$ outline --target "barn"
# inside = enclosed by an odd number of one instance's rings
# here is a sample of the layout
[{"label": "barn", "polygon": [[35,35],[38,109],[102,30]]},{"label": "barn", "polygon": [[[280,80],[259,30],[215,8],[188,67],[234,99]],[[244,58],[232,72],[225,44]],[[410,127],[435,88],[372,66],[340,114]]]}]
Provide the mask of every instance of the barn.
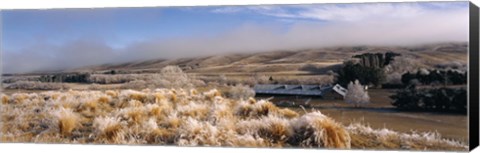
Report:
[{"label": "barn", "polygon": [[334,88],[336,86],[328,85],[298,85],[266,84],[258,84],[254,86],[254,90],[256,94],[256,95],[287,96],[299,96],[314,97],[329,98],[327,99],[333,98],[331,99],[343,98],[343,96],[337,92]]}]

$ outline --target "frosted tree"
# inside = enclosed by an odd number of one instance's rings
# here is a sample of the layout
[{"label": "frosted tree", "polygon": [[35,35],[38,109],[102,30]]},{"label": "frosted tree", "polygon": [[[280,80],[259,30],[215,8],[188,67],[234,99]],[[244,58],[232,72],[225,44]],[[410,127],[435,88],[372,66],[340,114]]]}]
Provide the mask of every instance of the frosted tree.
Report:
[{"label": "frosted tree", "polygon": [[252,89],[247,85],[236,84],[238,85],[231,87],[229,91],[228,90],[228,94],[230,98],[239,100],[242,99],[247,99],[255,96],[255,91]]},{"label": "frosted tree", "polygon": [[256,84],[265,84],[269,83],[269,77],[267,77],[267,76],[263,74],[255,73],[254,76],[254,78],[256,82]]},{"label": "frosted tree", "polygon": [[345,102],[348,103],[352,104],[356,107],[358,107],[364,104],[368,104],[370,102],[370,98],[367,91],[366,92],[364,86],[360,84],[358,80],[355,80],[355,82],[350,82],[348,86],[348,90],[345,96]]},{"label": "frosted tree", "polygon": [[395,57],[393,61],[388,65],[384,68],[385,71],[387,75],[386,77],[386,81],[390,83],[394,83],[401,84],[401,77],[404,73],[409,72],[415,71],[421,68],[422,68],[426,67],[418,60],[414,58],[416,57],[412,57],[405,55],[399,57]]},{"label": "frosted tree", "polygon": [[164,84],[163,86],[171,88],[190,88],[193,86],[190,82],[190,78],[189,77],[181,68],[177,66],[170,65],[161,69],[160,78],[164,80],[160,80],[160,82],[167,83],[169,84]]}]

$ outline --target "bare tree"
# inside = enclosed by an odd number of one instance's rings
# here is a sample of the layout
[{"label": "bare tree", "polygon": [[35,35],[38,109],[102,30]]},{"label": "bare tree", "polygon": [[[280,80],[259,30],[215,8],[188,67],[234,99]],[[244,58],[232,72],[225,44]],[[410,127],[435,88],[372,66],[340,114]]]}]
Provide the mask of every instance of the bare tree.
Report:
[{"label": "bare tree", "polygon": [[366,92],[364,86],[360,84],[358,80],[355,80],[355,82],[350,82],[348,86],[348,90],[345,96],[345,102],[348,103],[352,104],[356,107],[358,107],[364,104],[368,104],[370,102],[370,98],[367,91]]}]

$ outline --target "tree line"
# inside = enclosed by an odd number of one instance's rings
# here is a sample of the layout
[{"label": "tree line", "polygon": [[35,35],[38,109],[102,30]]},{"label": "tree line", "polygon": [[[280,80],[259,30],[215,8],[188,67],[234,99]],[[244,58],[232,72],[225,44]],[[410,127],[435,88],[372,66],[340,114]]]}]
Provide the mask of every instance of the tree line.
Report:
[{"label": "tree line", "polygon": [[446,87],[430,89],[417,89],[413,86],[397,91],[395,95],[390,96],[393,100],[392,105],[401,110],[429,111],[444,112],[448,112],[461,113],[466,114],[467,110],[467,92],[465,88],[446,88]]},{"label": "tree line", "polygon": [[63,74],[44,75],[40,76],[39,81],[44,82],[54,82],[61,83],[59,82],[76,83],[87,83],[89,82],[90,74],[86,73],[81,73],[65,74],[61,73]]},{"label": "tree line", "polygon": [[466,84],[467,82],[467,72],[462,72],[451,70],[423,70],[421,71],[417,71],[416,73],[412,73],[408,72],[402,75],[402,80],[401,78],[402,83],[406,85],[415,82],[415,83],[419,83],[423,85],[431,85],[435,84],[450,85],[455,85]]}]

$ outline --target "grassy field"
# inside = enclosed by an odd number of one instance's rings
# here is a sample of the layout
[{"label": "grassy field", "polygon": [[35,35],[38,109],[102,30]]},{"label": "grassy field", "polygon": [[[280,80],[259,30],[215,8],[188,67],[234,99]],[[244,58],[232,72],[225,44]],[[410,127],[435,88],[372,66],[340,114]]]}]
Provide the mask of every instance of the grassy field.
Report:
[{"label": "grassy field", "polygon": [[[315,110],[319,110],[323,113],[344,124],[359,123],[369,125],[374,128],[385,128],[401,132],[410,132],[414,131],[421,132],[438,132],[444,138],[460,141],[464,143],[468,143],[468,136],[467,123],[468,117],[464,115],[414,112],[403,112],[395,110],[391,104],[391,100],[389,97],[393,92],[393,90],[375,89],[370,89],[369,94],[371,98],[371,103],[361,108],[354,108],[340,99],[327,99],[315,98],[311,99],[310,104]],[[270,100],[274,103],[281,101],[294,101],[298,103],[304,102],[309,98],[280,97],[276,97]],[[39,93],[45,91],[39,90],[4,90],[3,93],[10,95],[16,93]],[[84,90],[88,91],[88,84],[68,84],[76,90]],[[214,86],[197,87],[198,92],[205,92],[211,90]],[[110,84],[106,85],[99,85],[105,88],[114,88],[121,85],[119,84]],[[222,92],[227,92],[230,87],[218,86],[217,89]],[[300,108],[296,107],[297,108],[288,108],[296,111],[301,114],[305,112]],[[257,97],[258,100],[268,98],[264,96],[265,97]],[[312,111],[309,107],[307,110]]]},{"label": "grassy field", "polygon": [[[50,91],[30,93],[18,93],[1,95],[1,116],[2,121],[1,142],[73,143],[114,144],[149,144],[195,146],[273,147],[289,147],[361,149],[398,149],[421,150],[466,150],[467,146],[461,142],[445,139],[433,131],[413,133],[399,131],[396,126],[383,127],[375,128],[382,120],[368,120],[360,124],[350,124],[344,117],[360,115],[354,111],[322,110],[310,110],[306,112],[297,108],[281,108],[266,100],[259,99],[237,100],[224,97],[219,90],[213,89],[202,92],[195,90],[183,90],[160,89],[139,91],[131,90],[83,91]],[[369,117],[367,112],[364,117]],[[432,125],[428,123],[426,127]]]}]

